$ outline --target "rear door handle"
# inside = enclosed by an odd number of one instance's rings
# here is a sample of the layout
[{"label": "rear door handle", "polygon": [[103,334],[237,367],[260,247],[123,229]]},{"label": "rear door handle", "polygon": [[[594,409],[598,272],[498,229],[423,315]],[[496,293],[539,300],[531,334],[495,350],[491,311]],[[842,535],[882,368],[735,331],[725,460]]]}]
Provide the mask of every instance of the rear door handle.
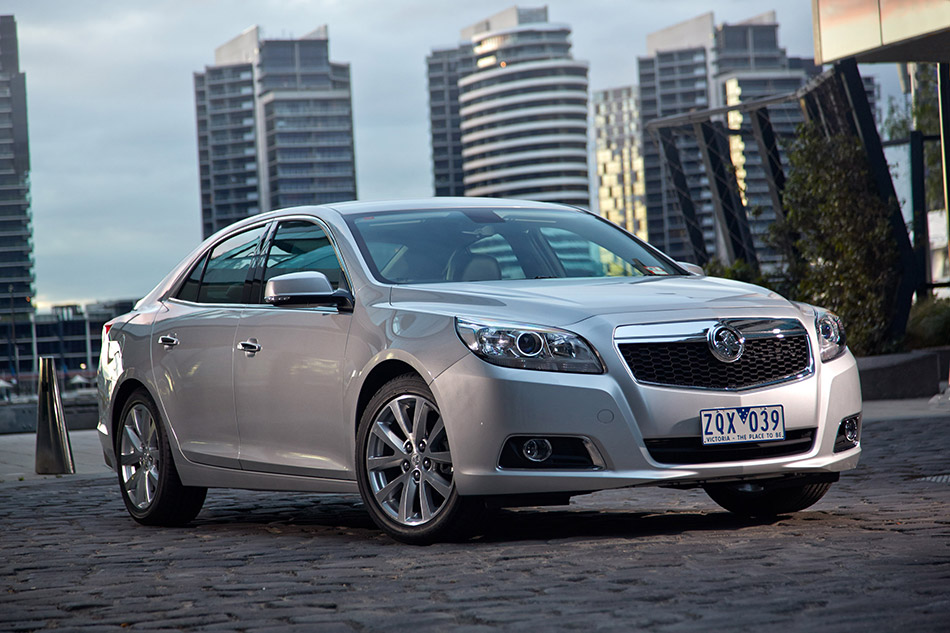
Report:
[{"label": "rear door handle", "polygon": [[238,348],[243,351],[250,355],[254,354],[261,351],[262,347],[254,338],[238,343]]},{"label": "rear door handle", "polygon": [[158,343],[168,348],[179,345],[179,339],[172,335],[163,335],[158,338]]}]

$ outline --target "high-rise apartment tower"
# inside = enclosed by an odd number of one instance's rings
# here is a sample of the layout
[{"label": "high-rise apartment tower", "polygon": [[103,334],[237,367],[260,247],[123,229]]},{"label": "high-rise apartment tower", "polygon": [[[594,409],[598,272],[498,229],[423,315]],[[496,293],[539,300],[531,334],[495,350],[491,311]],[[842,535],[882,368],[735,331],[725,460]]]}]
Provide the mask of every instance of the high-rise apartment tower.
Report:
[{"label": "high-rise apartment tower", "polygon": [[547,8],[526,8],[512,7],[462,30],[460,46],[436,50],[427,58],[434,183],[436,195],[456,195],[521,198],[589,206],[589,183],[587,163],[587,63],[572,59],[569,26],[548,22]]},{"label": "high-rise apartment tower", "polygon": [[336,202],[356,198],[356,186],[351,89],[349,64],[329,61],[327,26],[323,26],[300,39],[262,39],[256,25],[215,50],[215,64],[194,75],[201,193],[202,229],[206,237],[226,225],[255,213],[288,206]]},{"label": "high-rise apartment tower", "polygon": [[[645,130],[646,123],[657,118],[728,105],[763,97],[792,93],[818,72],[811,60],[787,57],[785,49],[778,46],[778,25],[773,11],[739,23],[715,25],[711,12],[647,36],[648,56],[638,58],[643,131],[643,148],[648,234],[650,242],[676,259],[690,260],[691,252],[684,221],[656,142]],[[777,256],[770,252],[765,240],[768,228],[775,218],[759,154],[747,117],[739,113],[732,113],[721,122],[725,126],[731,156],[746,211],[757,256],[765,268],[777,264]],[[724,249],[723,229],[715,220],[713,201],[699,145],[688,128],[677,140],[683,170],[709,255],[717,257]],[[789,137],[803,119],[796,102],[770,107],[773,128],[779,137]]]},{"label": "high-rise apartment tower", "polygon": [[0,16],[0,314],[5,322],[6,344],[2,348],[1,370],[17,377],[22,371],[31,371],[30,322],[34,310],[31,301],[34,291],[32,229],[30,205],[30,162],[27,117],[26,78],[19,66],[17,27],[14,15]]},{"label": "high-rise apartment tower", "polygon": [[429,93],[431,146],[433,166],[434,196],[464,196],[465,190],[462,167],[461,132],[459,109],[458,67],[461,50],[458,47],[434,50],[427,59]]}]

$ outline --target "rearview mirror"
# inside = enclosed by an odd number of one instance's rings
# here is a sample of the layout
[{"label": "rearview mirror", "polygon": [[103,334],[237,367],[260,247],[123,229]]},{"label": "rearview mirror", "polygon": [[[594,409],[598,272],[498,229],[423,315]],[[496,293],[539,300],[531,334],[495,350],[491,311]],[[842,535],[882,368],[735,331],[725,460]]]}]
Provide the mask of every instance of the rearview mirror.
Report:
[{"label": "rearview mirror", "polygon": [[353,296],[345,290],[341,289],[334,290],[325,274],[314,271],[302,271],[275,276],[266,282],[264,296],[264,301],[269,304],[277,306],[290,306],[313,305],[322,306],[331,305],[336,306],[342,311],[352,310],[353,304]]}]

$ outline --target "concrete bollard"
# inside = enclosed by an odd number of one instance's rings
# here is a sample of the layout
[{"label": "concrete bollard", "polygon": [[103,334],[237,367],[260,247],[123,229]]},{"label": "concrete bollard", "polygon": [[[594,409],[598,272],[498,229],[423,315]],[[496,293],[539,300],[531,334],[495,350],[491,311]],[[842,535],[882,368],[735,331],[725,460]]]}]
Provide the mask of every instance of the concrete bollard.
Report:
[{"label": "concrete bollard", "polygon": [[75,474],[75,469],[68,432],[66,426],[64,412],[52,357],[41,357],[39,367],[35,468],[36,474]]}]

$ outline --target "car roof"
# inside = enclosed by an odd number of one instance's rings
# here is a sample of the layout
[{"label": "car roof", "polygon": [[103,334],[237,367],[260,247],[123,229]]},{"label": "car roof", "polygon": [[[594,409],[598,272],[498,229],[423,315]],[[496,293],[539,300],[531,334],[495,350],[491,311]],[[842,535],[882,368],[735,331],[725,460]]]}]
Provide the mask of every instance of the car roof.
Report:
[{"label": "car roof", "polygon": [[163,295],[194,259],[210,243],[219,241],[223,235],[236,231],[257,223],[273,221],[290,216],[299,215],[326,216],[321,210],[334,212],[342,216],[391,211],[407,211],[486,208],[497,209],[529,209],[546,210],[557,209],[574,211],[583,213],[588,211],[576,207],[555,203],[496,198],[458,197],[433,197],[427,198],[398,200],[356,201],[281,208],[247,217],[221,229],[207,238],[200,244],[159,282],[136,306],[143,305]]},{"label": "car roof", "polygon": [[558,203],[496,198],[458,197],[433,197],[431,198],[367,201],[350,201],[317,205],[308,205],[285,207],[249,216],[221,229],[205,241],[216,240],[223,234],[263,221],[269,221],[295,215],[325,216],[325,211],[331,211],[341,216],[398,211],[424,211],[428,210],[488,208],[493,209],[519,209],[550,210],[555,209],[589,213],[586,209]]},{"label": "car roof", "polygon": [[550,209],[554,208],[577,210],[577,208],[561,204],[535,201],[494,198],[460,197],[435,197],[429,198],[399,200],[359,201],[326,204],[322,206],[336,211],[342,215],[347,215],[388,211],[411,211],[467,208],[520,209]]}]

